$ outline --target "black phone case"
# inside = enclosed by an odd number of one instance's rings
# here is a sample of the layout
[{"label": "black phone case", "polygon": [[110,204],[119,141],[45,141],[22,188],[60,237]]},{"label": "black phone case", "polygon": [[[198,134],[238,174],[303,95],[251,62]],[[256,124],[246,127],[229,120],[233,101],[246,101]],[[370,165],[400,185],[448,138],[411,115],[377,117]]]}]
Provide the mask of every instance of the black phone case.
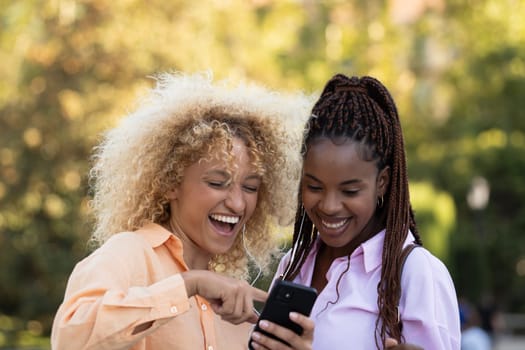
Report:
[{"label": "black phone case", "polygon": [[[293,311],[309,316],[314,303],[317,297],[317,292],[314,288],[291,282],[282,280],[277,280],[271,290],[268,298],[262,310],[254,330],[285,343],[287,343],[266,332],[258,327],[259,320],[267,320],[292,330],[298,334],[302,334],[303,328],[289,319],[289,313]],[[249,343],[249,349],[252,350],[251,341]]]}]

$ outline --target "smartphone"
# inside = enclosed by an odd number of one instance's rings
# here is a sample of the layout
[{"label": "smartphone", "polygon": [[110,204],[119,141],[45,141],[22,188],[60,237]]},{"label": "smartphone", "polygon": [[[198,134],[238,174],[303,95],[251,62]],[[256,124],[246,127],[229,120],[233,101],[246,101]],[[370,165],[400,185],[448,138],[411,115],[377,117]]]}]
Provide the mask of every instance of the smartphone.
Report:
[{"label": "smartphone", "polygon": [[[288,281],[281,280],[277,280],[274,284],[266,301],[256,324],[254,330],[264,334],[270,337],[278,340],[288,345],[288,343],[281,339],[260,329],[258,325],[260,320],[267,320],[280,325],[289,329],[300,335],[303,331],[302,327],[290,320],[289,313],[293,311],[309,316],[317,296],[317,292],[315,288]],[[253,350],[250,339],[249,344],[249,350]]]}]

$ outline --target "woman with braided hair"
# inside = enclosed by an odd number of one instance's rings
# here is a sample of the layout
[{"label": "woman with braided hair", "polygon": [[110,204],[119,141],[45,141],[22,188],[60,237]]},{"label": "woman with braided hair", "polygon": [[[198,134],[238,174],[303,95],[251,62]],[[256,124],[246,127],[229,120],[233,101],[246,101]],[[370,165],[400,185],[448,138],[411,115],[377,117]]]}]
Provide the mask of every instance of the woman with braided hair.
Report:
[{"label": "woman with braided hair", "polygon": [[[302,150],[304,162],[293,239],[293,247],[281,261],[277,273],[278,277],[315,287],[319,294],[311,314],[315,324],[313,349],[357,349],[414,348],[416,344],[426,350],[459,349],[460,335],[457,300],[452,279],[445,265],[422,246],[410,202],[403,136],[397,109],[389,91],[373,77],[351,77],[337,73],[326,85],[314,107],[307,124]],[[404,248],[418,246],[406,257],[409,251]]]}]

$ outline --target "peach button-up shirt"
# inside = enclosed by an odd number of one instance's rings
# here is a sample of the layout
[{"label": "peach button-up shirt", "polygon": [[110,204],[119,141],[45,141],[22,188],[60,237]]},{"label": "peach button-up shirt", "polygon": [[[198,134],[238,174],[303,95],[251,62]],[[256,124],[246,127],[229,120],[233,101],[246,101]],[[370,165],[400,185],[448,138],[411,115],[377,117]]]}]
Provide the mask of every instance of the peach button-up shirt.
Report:
[{"label": "peach button-up shirt", "polygon": [[188,270],[183,258],[183,248],[180,240],[158,224],[149,224],[137,231],[120,233],[113,236],[103,245],[76,265],[68,281],[64,299],[54,319],[51,340],[52,350],[114,349],[151,350],[193,350],[197,349],[212,350],[227,350],[246,349],[251,325],[246,323],[237,326],[221,320],[213,311],[205,299],[198,296],[188,298],[181,272]]}]

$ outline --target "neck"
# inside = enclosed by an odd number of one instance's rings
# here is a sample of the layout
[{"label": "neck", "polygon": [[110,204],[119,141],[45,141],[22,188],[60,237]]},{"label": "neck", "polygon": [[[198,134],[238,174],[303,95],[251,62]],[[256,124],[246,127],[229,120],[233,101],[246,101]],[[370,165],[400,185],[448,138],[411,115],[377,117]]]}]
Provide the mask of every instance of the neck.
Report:
[{"label": "neck", "polygon": [[184,261],[190,270],[207,270],[212,257],[210,253],[206,252],[200,248],[197,244],[186,235],[174,219],[171,217],[169,221],[165,227],[173,234],[181,240],[183,248],[183,257]]}]

